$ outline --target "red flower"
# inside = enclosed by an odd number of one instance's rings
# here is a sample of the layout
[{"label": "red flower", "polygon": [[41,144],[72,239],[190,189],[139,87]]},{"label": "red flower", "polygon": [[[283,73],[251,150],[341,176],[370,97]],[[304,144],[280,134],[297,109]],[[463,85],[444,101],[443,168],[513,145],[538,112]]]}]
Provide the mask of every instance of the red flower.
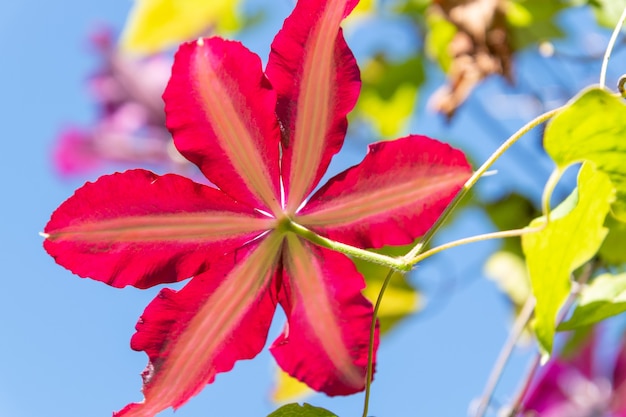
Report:
[{"label": "red flower", "polygon": [[182,45],[176,55],[171,78],[164,95],[168,125],[178,151],[197,166],[217,189],[174,175],[159,176],[141,169],[104,177],[83,187],[57,209],[47,226],[45,248],[61,264],[80,276],[96,279],[116,287],[131,285],[141,288],[195,277],[180,291],[165,290],[145,309],[131,342],[133,349],[146,351],[151,361],[144,375],[144,401],[124,408],[117,416],[152,416],[169,406],[177,408],[213,380],[217,373],[230,370],[237,360],[252,358],[262,349],[277,303],[284,309],[289,323],[270,349],[281,368],[313,388],[331,395],[350,394],[364,389],[372,305],[360,294],[365,282],[347,256],[314,245],[288,230],[293,221],[329,238],[362,248],[411,243],[430,227],[469,176],[470,168],[462,153],[427,137],[415,136],[373,145],[362,163],[336,176],[306,201],[344,141],[347,114],[355,104],[360,86],[358,68],[338,26],[358,1],[301,0],[274,41],[265,75],[258,57],[238,43],[212,38]]}]

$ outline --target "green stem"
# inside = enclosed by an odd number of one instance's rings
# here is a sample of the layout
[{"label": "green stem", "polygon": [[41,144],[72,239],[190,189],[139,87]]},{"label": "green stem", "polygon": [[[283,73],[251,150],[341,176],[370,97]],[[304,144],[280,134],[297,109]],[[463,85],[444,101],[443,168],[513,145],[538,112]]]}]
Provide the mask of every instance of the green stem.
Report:
[{"label": "green stem", "polygon": [[626,19],[626,9],[625,7],[612,34],[606,49],[603,60],[600,77],[600,87],[604,88],[606,84],[606,75],[608,66],[608,62],[612,53],[614,46],[620,31]]},{"label": "green stem", "polygon": [[362,417],[367,417],[370,395],[373,370],[373,366],[374,344],[376,327],[378,312],[383,299],[383,295],[394,273],[394,269],[390,269],[385,278],[378,295],[374,308],[373,317],[370,329],[370,333],[366,381],[364,404]]},{"label": "green stem", "polygon": [[525,227],[525,228],[502,231],[483,234],[466,238],[460,239],[435,247],[419,254],[407,262],[412,266],[433,255],[448,249],[468,244],[487,240],[521,236],[525,234],[537,232],[543,230],[545,226],[531,228]]},{"label": "green stem", "polygon": [[565,107],[559,107],[559,108],[549,111],[537,117],[522,127],[505,141],[483,164],[467,181],[462,188],[434,224],[422,238],[418,244],[408,253],[403,257],[409,262],[424,250],[425,246],[429,243],[433,236],[438,231],[462,200],[478,181],[504,153],[524,135],[532,129],[551,118]]},{"label": "green stem", "polygon": [[542,208],[543,214],[546,219],[545,226],[550,223],[551,202],[551,198],[554,190],[560,179],[562,175],[563,171],[558,168],[556,168],[551,174],[544,187],[544,190],[542,196]]},{"label": "green stem", "polygon": [[406,262],[401,258],[396,258],[387,256],[355,247],[331,240],[321,236],[303,226],[291,221],[285,224],[285,229],[292,232],[305,239],[319,246],[323,247],[360,259],[388,267],[396,271],[407,272],[411,270],[412,266]]}]

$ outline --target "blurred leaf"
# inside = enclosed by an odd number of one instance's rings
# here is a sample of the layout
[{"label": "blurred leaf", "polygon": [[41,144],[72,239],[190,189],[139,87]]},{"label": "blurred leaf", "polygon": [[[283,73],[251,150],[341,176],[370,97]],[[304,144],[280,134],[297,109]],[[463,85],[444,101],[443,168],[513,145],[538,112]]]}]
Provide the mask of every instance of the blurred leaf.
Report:
[{"label": "blurred leaf", "polygon": [[504,251],[498,251],[491,255],[484,266],[485,273],[489,279],[493,280],[501,291],[506,294],[514,305],[517,313],[525,303],[531,292],[529,280],[525,262],[521,257],[512,253]]},{"label": "blurred leaf", "polygon": [[[395,272],[386,290],[378,315],[381,336],[385,335],[405,318],[417,312],[420,307],[420,296],[417,290],[410,285],[401,273]],[[289,401],[296,401],[309,395],[314,392],[307,386],[278,368],[278,374],[276,384],[272,394],[273,402],[282,403]],[[354,259],[357,268],[364,277],[367,285],[363,293],[374,305],[383,283],[384,279],[389,271],[387,267],[376,264]],[[414,245],[386,247],[375,251],[391,256],[400,256],[406,254]]]},{"label": "blurred leaf", "polygon": [[620,222],[611,215],[608,215],[604,225],[609,229],[608,234],[603,243],[598,253],[599,256],[605,263],[617,266],[626,263],[626,223]]},{"label": "blurred leaf", "polygon": [[359,17],[362,15],[370,14],[375,11],[376,7],[376,0],[360,0],[356,7],[351,13],[349,18],[355,17],[353,16]]},{"label": "blurred leaf", "polygon": [[626,274],[613,275],[609,274],[604,274],[595,278],[591,284],[583,289],[577,306],[571,318],[557,327],[559,331],[566,331],[588,326],[626,311]]},{"label": "blurred leaf", "polygon": [[597,21],[599,25],[604,26],[611,29],[615,27],[626,5],[626,0],[586,0],[588,5],[592,6]]},{"label": "blurred leaf", "polygon": [[[518,194],[511,194],[496,201],[484,204],[484,209],[498,230],[509,230],[522,228],[530,223],[530,221],[540,214],[530,201],[526,198]],[[502,250],[522,256],[521,241],[517,238],[508,238],[503,240]]]},{"label": "blurred leaf", "polygon": [[427,14],[426,22],[427,24],[427,29],[425,41],[425,51],[428,56],[440,65],[441,69],[446,73],[449,71],[452,61],[452,57],[450,53],[449,46],[457,32],[456,26],[448,20],[441,13],[432,11]]},{"label": "blurred leaf", "polygon": [[565,35],[560,28],[556,25],[557,14],[568,6],[565,1],[555,0],[546,1],[544,0],[507,0],[504,4],[506,18],[509,28],[510,38],[512,42],[514,51],[520,50],[533,44],[538,44],[545,41],[553,39],[561,38]]},{"label": "blurred leaf", "polygon": [[[522,310],[528,298],[531,294],[531,288],[525,261],[520,255],[503,250],[491,254],[484,266],[484,272],[488,279],[494,281],[501,292],[506,295],[513,307],[514,311],[514,317],[518,316]],[[532,331],[529,325],[527,325],[519,340],[519,343],[530,341],[532,337]]]},{"label": "blurred leaf", "polygon": [[363,88],[358,103],[358,111],[376,127],[382,136],[386,138],[395,137],[404,130],[413,111],[419,87],[423,83],[425,76],[422,61],[418,56],[413,56],[406,60],[394,62],[381,55],[377,55],[365,65],[362,71]]},{"label": "blurred leaf", "polygon": [[272,401],[277,404],[282,404],[294,401],[298,401],[314,393],[314,391],[302,382],[283,371],[280,367],[276,366],[276,374],[275,383],[272,392]]},{"label": "blurred leaf", "polygon": [[559,167],[563,169],[571,164],[588,160],[593,162],[598,170],[606,173],[613,183],[617,191],[617,198],[612,207],[613,212],[619,220],[626,221],[626,162],[626,110],[626,106],[621,99],[602,89],[595,87],[585,90],[572,100],[569,106],[552,119],[546,128],[544,140],[544,147]]},{"label": "blurred leaf", "polygon": [[392,138],[398,136],[406,127],[413,110],[417,95],[417,88],[407,84],[397,89],[392,97],[386,100],[368,90],[363,91],[359,99],[359,109],[362,115],[366,117],[374,126],[383,138]]},{"label": "blurred leaf", "polygon": [[377,94],[383,99],[388,100],[394,96],[397,90],[408,84],[417,87],[421,85],[425,79],[423,64],[421,58],[416,55],[402,61],[390,61],[384,56],[379,54],[367,63],[362,70],[363,91],[371,91]]},{"label": "blurred leaf", "polygon": [[[418,291],[408,283],[404,275],[396,271],[392,277],[389,284],[386,289],[383,301],[379,310],[378,315],[381,335],[384,335],[397,325],[401,320],[417,312],[420,306],[420,297]],[[389,268],[378,264],[371,263],[357,259],[353,259],[355,264],[360,273],[364,276],[366,283],[366,287],[363,293],[373,304],[375,303],[385,278],[389,272]],[[413,244],[404,246],[389,246],[374,251],[390,256],[400,256],[406,254],[413,246]]]},{"label": "blurred leaf", "polygon": [[268,417],[338,417],[330,411],[319,407],[315,407],[305,403],[302,406],[298,404],[294,403],[285,405],[268,415]]},{"label": "blurred leaf", "polygon": [[[525,254],[533,292],[536,299],[535,318],[533,326],[545,360],[551,354],[556,323],[556,316],[570,292],[570,274],[595,255],[607,233],[607,229],[602,226],[613,199],[614,189],[608,177],[600,171],[595,170],[592,164],[585,163],[578,174],[578,189],[552,212],[550,223],[541,231],[522,235],[522,245]],[[545,224],[545,218],[540,218],[531,222],[530,227],[538,227]]]},{"label": "blurred leaf", "polygon": [[236,30],[239,26],[238,18],[235,11],[240,0],[136,0],[128,17],[121,38],[121,45],[122,49],[132,53],[151,54],[162,51],[179,43],[202,35],[212,30],[219,32],[229,30]]}]

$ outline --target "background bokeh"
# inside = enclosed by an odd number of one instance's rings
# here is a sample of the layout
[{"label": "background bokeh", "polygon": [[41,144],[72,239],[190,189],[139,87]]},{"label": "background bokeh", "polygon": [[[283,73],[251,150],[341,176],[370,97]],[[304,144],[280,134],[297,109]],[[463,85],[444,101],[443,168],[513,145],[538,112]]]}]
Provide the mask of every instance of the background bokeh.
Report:
[{"label": "background bokeh", "polygon": [[[146,354],[132,351],[128,345],[137,319],[158,290],[114,289],[100,283],[78,278],[57,265],[43,250],[40,233],[53,210],[86,180],[95,180],[99,172],[90,172],[82,177],[62,178],[54,171],[50,154],[58,133],[70,123],[89,124],[94,118],[94,108],[83,82],[98,64],[88,47],[88,37],[97,26],[106,24],[119,32],[130,7],[130,1],[26,0],[0,2],[0,129],[4,145],[0,167],[0,259],[1,263],[0,330],[0,417],[106,417],[126,404],[141,399],[139,375],[146,363]],[[371,416],[463,416],[482,390],[495,357],[506,337],[511,317],[509,306],[494,284],[481,275],[482,263],[499,244],[495,241],[447,252],[419,266],[410,279],[430,297],[425,309],[393,330],[381,345],[370,410]],[[541,109],[521,105],[523,98],[504,95],[509,88],[502,79],[493,79],[484,84],[450,123],[426,108],[426,98],[444,77],[429,67],[430,83],[422,89],[410,131],[438,136],[468,151],[474,160],[480,162],[515,129]],[[177,412],[176,416],[264,416],[275,408],[269,395],[276,373],[271,357],[266,351],[253,360],[238,363],[232,372],[219,375],[214,383]],[[552,166],[540,157],[537,138],[530,137],[499,163],[497,176],[483,179],[482,192],[486,198],[515,190],[535,199]],[[591,69],[580,74],[555,70],[538,63],[536,51],[519,57],[519,72],[541,87],[551,76],[574,90],[597,80],[599,61],[589,62]],[[381,24],[348,32],[348,41],[359,58],[376,42],[388,42],[401,52],[417,41],[409,35],[399,36],[397,26]],[[293,5],[290,0],[276,0],[271,12],[254,30],[241,32],[239,39],[266,58],[271,40]],[[494,230],[483,211],[471,208],[455,219],[453,226],[438,236],[438,242]],[[571,46],[589,36],[605,41],[608,32],[595,30],[589,11],[578,10],[561,17],[559,23],[572,32]],[[495,402],[505,402],[514,391],[532,350],[522,348],[513,355]],[[332,399],[318,395],[306,400],[343,416],[360,415],[363,395]],[[344,152],[332,162],[333,174],[360,160],[371,137],[349,137]],[[624,56],[618,53],[609,80],[613,86]],[[269,340],[277,335],[283,318],[278,315]],[[263,0],[245,1],[244,7],[256,8]]]}]

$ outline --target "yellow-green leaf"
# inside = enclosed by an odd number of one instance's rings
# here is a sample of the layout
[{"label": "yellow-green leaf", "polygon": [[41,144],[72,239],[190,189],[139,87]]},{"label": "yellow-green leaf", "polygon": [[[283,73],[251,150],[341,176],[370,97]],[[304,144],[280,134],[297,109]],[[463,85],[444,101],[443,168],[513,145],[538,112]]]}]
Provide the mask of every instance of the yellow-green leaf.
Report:
[{"label": "yellow-green leaf", "polygon": [[307,385],[286,373],[277,366],[276,371],[275,384],[272,393],[272,402],[279,404],[283,404],[289,402],[298,401],[312,394],[313,392]]},{"label": "yellow-green leaf", "polygon": [[559,331],[573,330],[578,328],[585,327],[626,311],[626,274],[623,273],[618,275],[604,274],[595,278],[591,284],[582,291],[578,304],[571,318],[566,322],[561,324],[558,328]]},{"label": "yellow-green leaf", "polygon": [[[525,261],[519,254],[504,250],[500,250],[489,257],[484,267],[484,272],[486,277],[494,281],[500,290],[509,298],[514,310],[514,316],[517,317],[521,312],[528,298],[531,294],[530,282]],[[532,340],[532,332],[530,326],[526,326],[518,342],[519,343],[525,343]]]},{"label": "yellow-green leaf", "polygon": [[417,89],[414,85],[405,84],[397,89],[391,98],[386,100],[375,94],[370,90],[363,91],[359,100],[359,109],[363,115],[367,116],[383,138],[391,138],[396,136],[405,130],[412,112],[417,95]]},{"label": "yellow-green leaf", "polygon": [[592,5],[598,23],[601,25],[611,29],[615,27],[623,10],[626,6],[626,0],[587,0],[587,4]]},{"label": "yellow-green leaf", "polygon": [[617,198],[612,207],[615,216],[622,221],[626,221],[626,107],[623,100],[605,90],[595,87],[583,92],[572,101],[567,108],[554,117],[546,129],[544,141],[544,147],[559,167],[563,169],[575,162],[592,161],[599,170],[607,174],[616,188]]},{"label": "yellow-green leaf", "polygon": [[611,215],[608,215],[604,226],[610,229],[598,253],[599,256],[602,261],[608,264],[617,266],[626,263],[626,223],[620,222]]},{"label": "yellow-green leaf", "polygon": [[526,265],[523,259],[519,256],[513,253],[505,251],[498,251],[491,255],[485,264],[484,268],[485,274],[489,279],[493,280],[501,291],[508,296],[515,307],[517,314],[525,303],[531,292]]},{"label": "yellow-green leaf", "polygon": [[184,41],[198,37],[211,31],[216,32],[236,30],[239,24],[236,10],[240,0],[136,0],[127,20],[121,38],[121,47],[128,52],[143,54],[151,54],[164,50]]},{"label": "yellow-green leaf", "polygon": [[453,59],[448,52],[448,47],[457,32],[456,26],[446,19],[441,13],[435,12],[429,12],[426,18],[428,30],[425,42],[425,50],[429,57],[438,62],[443,71],[447,73]]},{"label": "yellow-green leaf", "polygon": [[[553,212],[549,223],[540,231],[522,236],[522,246],[526,257],[533,293],[536,299],[535,318],[533,324],[544,358],[547,359],[551,352],[556,324],[556,316],[570,292],[570,274],[591,258],[598,250],[607,233],[607,229],[602,225],[614,199],[614,189],[608,177],[600,171],[595,169],[592,164],[584,163],[578,177],[578,189]],[[546,224],[546,218],[539,218],[530,223],[530,227],[539,227]]]}]

